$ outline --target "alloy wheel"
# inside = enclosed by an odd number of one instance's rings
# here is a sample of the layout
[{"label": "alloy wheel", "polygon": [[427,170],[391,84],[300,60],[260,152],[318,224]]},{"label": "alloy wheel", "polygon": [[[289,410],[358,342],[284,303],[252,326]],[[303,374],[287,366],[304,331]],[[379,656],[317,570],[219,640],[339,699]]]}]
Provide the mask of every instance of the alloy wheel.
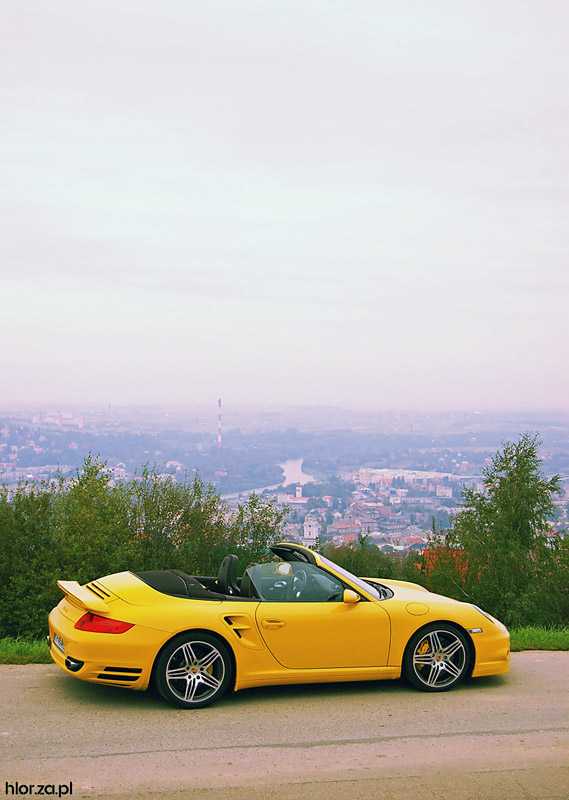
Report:
[{"label": "alloy wheel", "polygon": [[198,635],[189,634],[170,643],[159,658],[156,669],[156,681],[159,691],[169,702],[184,708],[195,708],[208,705],[224,693],[229,683],[231,672],[231,662],[226,647],[214,637],[206,634]]},{"label": "alloy wheel", "polygon": [[408,680],[418,688],[428,691],[443,691],[456,685],[467,675],[469,663],[469,651],[465,636],[458,630],[450,627],[438,626],[430,626],[414,636],[409,644],[404,661],[404,671]]}]

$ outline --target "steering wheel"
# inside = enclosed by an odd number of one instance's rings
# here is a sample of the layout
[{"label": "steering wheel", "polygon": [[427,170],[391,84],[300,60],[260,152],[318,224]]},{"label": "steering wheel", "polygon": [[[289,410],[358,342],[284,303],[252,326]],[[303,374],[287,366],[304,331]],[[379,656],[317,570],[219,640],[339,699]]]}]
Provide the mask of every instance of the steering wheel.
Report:
[{"label": "steering wheel", "polygon": [[287,599],[289,601],[299,600],[308,582],[308,575],[304,569],[299,569],[294,575],[288,586]]}]

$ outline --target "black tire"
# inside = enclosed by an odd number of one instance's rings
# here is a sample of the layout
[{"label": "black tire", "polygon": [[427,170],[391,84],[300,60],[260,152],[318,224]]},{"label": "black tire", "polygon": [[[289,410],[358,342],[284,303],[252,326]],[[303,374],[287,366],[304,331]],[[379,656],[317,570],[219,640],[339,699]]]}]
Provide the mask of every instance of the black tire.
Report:
[{"label": "black tire", "polygon": [[433,623],[419,630],[409,641],[403,659],[403,675],[407,681],[420,690],[430,692],[446,691],[457,686],[469,673],[470,657],[470,649],[465,636],[458,628],[444,623]]},{"label": "black tire", "polygon": [[155,684],[161,696],[171,704],[184,709],[204,708],[223,696],[230,683],[232,675],[232,662],[227,646],[214,636],[206,633],[190,632],[176,637],[167,644],[158,657],[155,667]]}]

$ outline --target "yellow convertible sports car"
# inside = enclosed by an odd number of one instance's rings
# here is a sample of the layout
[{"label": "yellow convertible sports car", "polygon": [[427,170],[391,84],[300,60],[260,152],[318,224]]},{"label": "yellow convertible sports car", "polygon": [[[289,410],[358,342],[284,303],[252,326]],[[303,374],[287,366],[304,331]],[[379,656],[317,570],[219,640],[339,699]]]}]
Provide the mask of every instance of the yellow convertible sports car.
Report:
[{"label": "yellow convertible sports car", "polygon": [[216,577],[195,577],[176,570],[124,572],[97,579],[83,586],[73,581],[58,582],[65,596],[49,616],[51,658],[67,673],[83,680],[143,690],[153,681],[165,700],[183,708],[200,708],[220,698],[229,687],[236,691],[250,687],[298,683],[373,680],[404,677],[420,690],[439,692],[457,686],[465,677],[492,675],[509,671],[509,633],[501,623],[473,605],[433,594],[415,584],[400,581],[358,578],[310,549],[297,544],[283,543],[273,546],[274,561],[251,565],[237,578],[237,555],[226,556]]}]

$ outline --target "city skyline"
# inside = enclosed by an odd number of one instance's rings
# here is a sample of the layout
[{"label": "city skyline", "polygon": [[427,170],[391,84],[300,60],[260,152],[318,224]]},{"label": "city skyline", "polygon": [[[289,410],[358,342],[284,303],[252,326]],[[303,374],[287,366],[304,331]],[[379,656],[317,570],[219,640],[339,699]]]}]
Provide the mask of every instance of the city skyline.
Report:
[{"label": "city skyline", "polygon": [[566,216],[568,195],[567,106],[569,8],[559,1],[513,8],[504,0],[463,7],[447,1],[396,7],[380,2],[231,3],[226,0],[190,3],[119,0],[111,6],[58,0],[48,6],[25,0],[5,3],[1,88],[7,119],[2,135],[4,157],[0,335],[1,403],[215,404],[220,395],[227,406],[316,405],[386,409],[467,410],[569,409],[569,381],[563,357],[569,338]]}]

